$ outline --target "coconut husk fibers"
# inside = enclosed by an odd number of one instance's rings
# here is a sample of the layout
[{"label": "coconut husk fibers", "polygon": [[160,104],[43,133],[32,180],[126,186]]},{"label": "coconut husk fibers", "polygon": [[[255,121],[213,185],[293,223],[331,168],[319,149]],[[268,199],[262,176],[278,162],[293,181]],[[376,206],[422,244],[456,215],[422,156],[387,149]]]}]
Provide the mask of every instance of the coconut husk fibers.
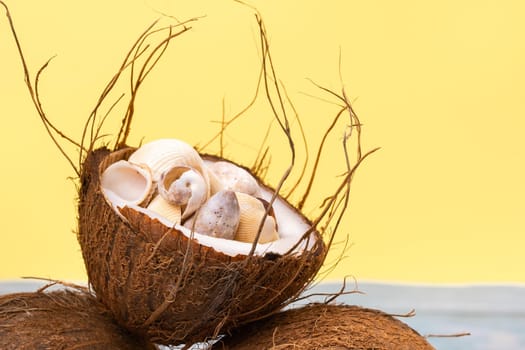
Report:
[{"label": "coconut husk fibers", "polygon": [[129,148],[113,152],[104,147],[87,153],[81,172],[81,186],[79,196],[79,239],[90,283],[99,299],[111,310],[116,320],[132,332],[146,336],[153,342],[160,344],[190,344],[210,339],[221,333],[228,332],[239,325],[259,319],[279,310],[304,289],[321,266],[327,248],[316,231],[316,242],[312,249],[300,255],[230,256],[201,245],[174,229],[168,229],[158,221],[128,208],[121,209],[127,220],[117,215],[104,198],[101,191],[99,178],[103,170],[113,162],[127,158],[135,149]]},{"label": "coconut husk fibers", "polygon": [[50,349],[91,349],[95,350],[120,349],[138,350],[151,349],[157,349],[154,345],[133,336],[127,331],[117,325],[106,308],[102,305],[90,294],[86,292],[63,290],[50,292],[18,293],[0,296],[0,349],[6,350],[13,349],[21,350]]},{"label": "coconut husk fibers", "polygon": [[265,350],[269,349],[280,350],[290,349],[313,350],[319,349],[348,350],[427,350],[435,349],[421,335],[401,321],[381,311],[354,306],[340,305],[313,304],[300,308],[287,310],[279,313],[267,320],[248,325],[238,330],[231,335],[224,338],[213,346],[213,350]]}]

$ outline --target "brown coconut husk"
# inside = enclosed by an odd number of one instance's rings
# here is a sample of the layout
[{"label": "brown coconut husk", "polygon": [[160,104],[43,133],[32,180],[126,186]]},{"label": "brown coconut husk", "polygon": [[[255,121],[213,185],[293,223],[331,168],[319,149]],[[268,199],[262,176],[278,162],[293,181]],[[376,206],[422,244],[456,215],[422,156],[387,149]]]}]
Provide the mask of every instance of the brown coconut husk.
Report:
[{"label": "brown coconut husk", "polygon": [[[79,219],[78,236],[90,283],[97,296],[110,310],[118,322],[129,330],[160,344],[190,344],[212,339],[241,325],[270,316],[294,301],[310,284],[318,273],[332,244],[347,207],[351,181],[356,169],[372,151],[362,154],[360,144],[360,124],[344,92],[337,94],[322,88],[338,100],[340,109],[324,136],[320,145],[304,192],[294,206],[299,218],[311,191],[326,140],[343,114],[348,116],[343,145],[346,158],[346,172],[339,177],[339,183],[323,202],[312,204],[321,213],[311,221],[310,230],[298,239],[297,245],[309,243],[312,248],[299,254],[292,249],[286,254],[267,254],[259,257],[254,254],[255,243],[249,255],[231,257],[199,244],[193,239],[187,238],[175,229],[165,227],[158,221],[127,208],[121,211],[127,219],[119,216],[105,200],[100,187],[100,173],[111,163],[119,159],[126,159],[133,150],[126,146],[131,127],[138,90],[174,38],[189,30],[190,20],[159,28],[156,22],[146,29],[127,54],[119,70],[104,89],[93,111],[87,120],[80,142],[69,138],[51,123],[44,112],[38,93],[38,81],[47,63],[37,73],[33,84],[10,16],[8,12],[12,30],[24,68],[26,82],[36,108],[50,136],[80,179],[79,192]],[[268,215],[273,201],[280,194],[285,201],[299,187],[307,168],[307,159],[301,168],[299,178],[287,194],[281,194],[281,188],[294,168],[296,152],[288,115],[296,113],[276,75],[269,53],[264,27],[260,15],[255,14],[260,29],[262,62],[255,98],[240,113],[227,120],[223,117],[221,132],[211,141],[220,139],[222,156],[224,130],[253,105],[260,91],[264,91],[278,126],[285,136],[290,147],[291,163],[275,187],[275,194],[267,210]],[[117,136],[112,147],[100,146],[104,124],[124,95],[120,95],[114,102],[107,102],[111,92],[122,79],[130,86],[129,101]],[[261,151],[250,170],[262,180],[269,166],[268,146],[261,146]],[[357,154],[351,166],[346,147],[349,135],[357,135]],[[79,153],[77,163],[69,156],[61,143],[64,139]],[[159,35],[165,35],[159,43],[152,43]],[[302,134],[306,149],[306,136]],[[121,79],[125,73],[131,76]]]},{"label": "brown coconut husk", "polygon": [[313,350],[325,349],[366,350],[428,350],[435,349],[420,334],[401,321],[381,311],[356,306],[340,305],[313,304],[307,306],[278,313],[267,320],[250,324],[238,330],[214,344],[213,349],[222,350],[281,350],[290,349]]},{"label": "brown coconut husk", "polygon": [[133,148],[112,152],[103,148],[88,154],[83,169],[79,208],[79,238],[90,281],[99,298],[111,309],[118,322],[134,332],[146,335],[153,341],[166,344],[191,343],[205,340],[218,334],[218,330],[225,332],[241,324],[261,318],[281,308],[285,302],[297,294],[320,268],[325,254],[325,245],[319,234],[313,248],[300,255],[230,256],[201,245],[175,229],[169,229],[157,220],[128,208],[121,210],[128,220],[123,220],[106,201],[101,191],[99,180],[101,172],[114,161],[127,158]]},{"label": "brown coconut husk", "polygon": [[114,321],[110,312],[92,295],[86,291],[74,290],[60,290],[47,292],[17,293],[0,296],[0,349],[6,350],[13,349],[25,349],[29,350],[40,349],[95,349],[105,350],[109,349],[138,350],[158,349],[154,345],[129,333]]}]

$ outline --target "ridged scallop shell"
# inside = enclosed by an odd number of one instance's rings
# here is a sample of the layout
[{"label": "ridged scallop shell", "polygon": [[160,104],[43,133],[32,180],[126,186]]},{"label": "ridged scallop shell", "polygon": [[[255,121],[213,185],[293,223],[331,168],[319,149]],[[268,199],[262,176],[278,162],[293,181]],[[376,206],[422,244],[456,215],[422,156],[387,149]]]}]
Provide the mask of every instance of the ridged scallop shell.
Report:
[{"label": "ridged scallop shell", "polygon": [[206,202],[209,192],[209,186],[202,174],[193,168],[184,166],[175,166],[162,173],[157,185],[160,196],[170,203],[183,207],[182,219],[189,217]]},{"label": "ridged scallop shell", "polygon": [[[237,192],[236,194],[240,208],[240,217],[239,226],[234,239],[243,242],[253,243],[257,235],[261,223],[266,211],[265,207],[262,201],[245,193]],[[264,221],[258,243],[266,243],[274,241],[279,238],[274,217],[267,215]]]},{"label": "ridged scallop shell", "polygon": [[160,215],[172,222],[174,224],[180,224],[182,219],[182,211],[180,206],[172,204],[167,201],[161,196],[157,195],[150,203],[147,208],[147,209]]},{"label": "ridged scallop shell", "polygon": [[225,189],[248,194],[254,196],[258,196],[260,192],[260,187],[256,179],[246,170],[232,163],[224,161],[218,161],[208,165],[209,174],[210,178],[214,177],[214,181],[218,183],[212,187],[222,187],[219,189]]},{"label": "ridged scallop shell", "polygon": [[200,208],[192,219],[187,222],[184,226],[197,233],[219,238],[230,239],[234,239],[236,233],[239,225],[240,217],[240,207],[234,191],[224,190],[216,193]]},{"label": "ridged scallop shell", "polygon": [[154,181],[159,181],[161,175],[168,170],[176,166],[183,166],[190,167],[200,172],[208,184],[208,175],[203,161],[197,151],[190,145],[178,139],[159,139],[143,145],[130,155],[128,161],[132,163],[147,165],[151,170]]},{"label": "ridged scallop shell", "polygon": [[112,164],[102,173],[101,180],[101,186],[104,194],[110,202],[117,206],[122,206],[127,204],[136,205],[140,205],[147,202],[151,197],[154,189],[151,171],[147,167],[131,163],[122,159]]}]

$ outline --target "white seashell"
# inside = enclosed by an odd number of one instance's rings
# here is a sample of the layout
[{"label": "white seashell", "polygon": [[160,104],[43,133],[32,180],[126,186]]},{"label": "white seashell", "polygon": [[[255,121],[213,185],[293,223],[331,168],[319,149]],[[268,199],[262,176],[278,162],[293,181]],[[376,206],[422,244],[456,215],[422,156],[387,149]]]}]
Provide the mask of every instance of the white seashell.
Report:
[{"label": "white seashell", "polygon": [[124,160],[120,160],[112,164],[102,173],[101,180],[101,185],[103,192],[106,196],[113,204],[122,206],[127,204],[140,205],[146,202],[150,199],[154,189],[151,172],[148,168],[140,165],[134,164]]},{"label": "white seashell", "polygon": [[187,218],[203,205],[208,197],[209,189],[208,184],[201,173],[192,168],[184,166],[176,166],[171,168],[162,174],[157,185],[159,193],[166,201],[185,208],[182,214],[182,219]]},{"label": "white seashell", "polygon": [[240,216],[240,207],[234,191],[224,190],[218,192],[214,195],[198,210],[193,218],[184,224],[184,226],[195,232],[209,236],[227,239],[233,239],[236,233],[239,224]]},{"label": "white seashell", "polygon": [[153,181],[159,181],[161,175],[168,170],[176,166],[184,166],[192,168],[199,171],[208,183],[208,175],[203,161],[197,151],[190,145],[178,139],[159,139],[143,145],[130,155],[128,161],[137,164],[144,164],[150,168],[153,176]]},{"label": "white seashell", "polygon": [[218,161],[208,165],[208,169],[210,173],[210,177],[214,175],[219,183],[222,184],[222,189],[226,189],[244,193],[254,196],[258,196],[260,193],[260,187],[256,179],[246,170],[232,163],[224,161]]},{"label": "white seashell", "polygon": [[[240,208],[240,217],[239,226],[234,239],[243,242],[253,243],[257,235],[260,226],[266,211],[265,207],[262,201],[259,199],[244,193],[238,192],[237,191],[236,196],[238,200]],[[279,239],[275,219],[271,215],[267,215],[262,226],[261,233],[259,237],[258,243],[267,243]]]},{"label": "white seashell", "polygon": [[171,221],[173,225],[181,223],[182,215],[180,206],[172,204],[167,201],[161,196],[157,195],[150,203],[147,207],[147,209],[158,214]]}]

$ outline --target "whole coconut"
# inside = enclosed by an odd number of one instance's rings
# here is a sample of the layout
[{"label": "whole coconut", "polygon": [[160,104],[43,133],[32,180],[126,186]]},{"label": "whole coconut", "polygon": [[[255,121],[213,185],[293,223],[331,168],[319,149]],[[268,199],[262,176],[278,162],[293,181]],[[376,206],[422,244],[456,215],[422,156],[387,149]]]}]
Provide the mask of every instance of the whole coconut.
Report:
[{"label": "whole coconut", "polygon": [[0,349],[6,350],[13,349],[21,350],[50,349],[88,349],[101,350],[112,349],[133,350],[156,349],[156,347],[143,339],[138,338],[122,328],[112,319],[110,312],[89,293],[80,291],[60,290],[62,291],[7,294],[0,296]]},{"label": "whole coconut", "polygon": [[294,349],[309,350],[328,349],[363,350],[367,349],[382,350],[429,350],[434,349],[421,335],[399,320],[381,311],[354,306],[337,305],[313,304],[301,308],[288,310],[277,314],[267,320],[256,322],[237,330],[214,345],[212,349],[233,350],[264,350],[273,349],[277,350]]}]

